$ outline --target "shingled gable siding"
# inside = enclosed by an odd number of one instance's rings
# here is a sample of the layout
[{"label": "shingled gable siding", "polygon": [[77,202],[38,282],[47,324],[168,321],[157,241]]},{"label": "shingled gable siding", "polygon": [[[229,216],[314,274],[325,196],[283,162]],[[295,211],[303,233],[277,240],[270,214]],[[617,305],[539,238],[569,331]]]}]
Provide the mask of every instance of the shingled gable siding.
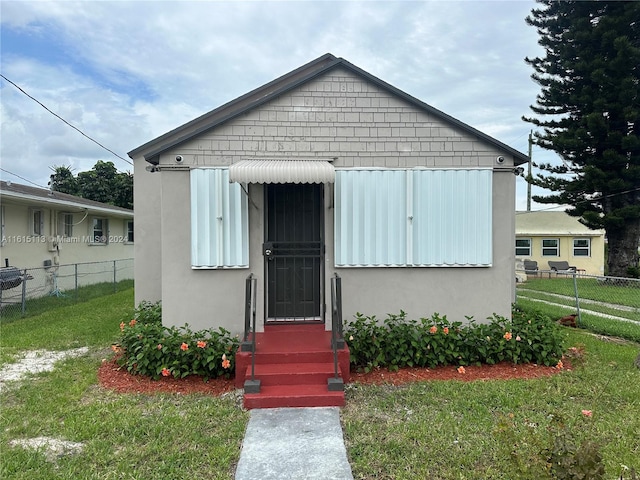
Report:
[{"label": "shingled gable siding", "polygon": [[339,68],[249,112],[243,114],[173,149],[166,158],[170,160],[178,153],[184,157],[186,163],[196,166],[228,165],[241,159],[260,158],[335,158],[335,167],[368,167],[409,168],[419,166],[460,167],[494,166],[496,155],[504,153],[424,112],[419,108],[347,71]]}]

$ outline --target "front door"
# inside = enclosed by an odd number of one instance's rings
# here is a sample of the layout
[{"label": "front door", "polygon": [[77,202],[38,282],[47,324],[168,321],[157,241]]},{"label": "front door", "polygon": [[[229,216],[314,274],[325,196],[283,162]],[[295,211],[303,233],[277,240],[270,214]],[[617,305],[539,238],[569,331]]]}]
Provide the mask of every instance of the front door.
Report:
[{"label": "front door", "polygon": [[267,322],[315,322],[323,320],[322,298],[323,272],[323,186],[319,184],[266,184],[266,202],[265,241],[263,250],[266,267],[266,278]]}]

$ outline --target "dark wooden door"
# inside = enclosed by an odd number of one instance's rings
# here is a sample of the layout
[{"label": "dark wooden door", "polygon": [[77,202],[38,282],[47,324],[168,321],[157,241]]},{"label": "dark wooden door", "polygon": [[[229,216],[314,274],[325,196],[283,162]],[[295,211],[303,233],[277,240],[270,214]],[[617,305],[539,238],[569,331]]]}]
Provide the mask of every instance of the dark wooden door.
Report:
[{"label": "dark wooden door", "polygon": [[296,321],[319,321],[323,319],[321,302],[322,294],[323,258],[324,247],[323,240],[323,190],[321,184],[267,184],[266,189],[266,224],[265,241],[263,250],[266,266],[267,322]]}]

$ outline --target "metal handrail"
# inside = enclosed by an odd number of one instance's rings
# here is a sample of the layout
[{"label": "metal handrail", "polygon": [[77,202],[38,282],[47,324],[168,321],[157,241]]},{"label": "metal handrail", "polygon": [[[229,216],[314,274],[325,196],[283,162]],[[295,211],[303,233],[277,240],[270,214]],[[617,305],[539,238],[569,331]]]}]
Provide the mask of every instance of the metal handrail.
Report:
[{"label": "metal handrail", "polygon": [[245,393],[259,393],[260,389],[260,381],[255,379],[256,326],[256,304],[257,280],[252,273],[246,278],[245,291],[245,328],[243,338],[241,345],[241,351],[251,351],[251,380],[245,380]]},{"label": "metal handrail", "polygon": [[344,342],[342,326],[342,303],[341,280],[339,274],[335,274],[331,279],[331,306],[332,328],[332,345],[334,365],[334,377],[329,379],[328,385],[330,390],[343,390],[343,380],[340,378],[338,368],[338,350],[344,348]]},{"label": "metal handrail", "polygon": [[[249,340],[249,335],[251,332],[251,316],[253,293],[252,294],[254,277],[252,272],[246,279],[245,286],[245,309],[244,328],[244,332],[242,342],[242,351],[248,351],[245,347],[251,344]],[[255,327],[253,331],[255,334]]]}]

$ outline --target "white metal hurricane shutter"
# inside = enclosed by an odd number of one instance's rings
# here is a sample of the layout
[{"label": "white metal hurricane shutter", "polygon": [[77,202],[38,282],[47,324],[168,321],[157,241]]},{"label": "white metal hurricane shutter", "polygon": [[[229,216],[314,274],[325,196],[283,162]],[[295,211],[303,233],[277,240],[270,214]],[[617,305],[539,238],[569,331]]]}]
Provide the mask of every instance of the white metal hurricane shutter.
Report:
[{"label": "white metal hurricane shutter", "polygon": [[340,170],[336,172],[335,253],[335,266],[490,266],[492,261],[492,171],[488,169],[365,170]]},{"label": "white metal hurricane shutter", "polygon": [[492,262],[492,171],[488,169],[443,169],[439,170],[412,170],[414,215],[411,223],[413,243],[413,257],[409,263],[418,266],[490,266]]},{"label": "white metal hurricane shutter", "polygon": [[406,263],[406,246],[407,242],[405,186],[406,180],[406,172],[401,170],[338,170],[336,174],[335,197],[335,262],[337,266],[400,266]]},{"label": "white metal hurricane shutter", "polygon": [[247,198],[239,184],[229,182],[228,168],[213,168],[211,169],[194,169],[190,171],[191,187],[191,246],[192,268],[198,269],[233,268],[248,268],[248,215]]}]

